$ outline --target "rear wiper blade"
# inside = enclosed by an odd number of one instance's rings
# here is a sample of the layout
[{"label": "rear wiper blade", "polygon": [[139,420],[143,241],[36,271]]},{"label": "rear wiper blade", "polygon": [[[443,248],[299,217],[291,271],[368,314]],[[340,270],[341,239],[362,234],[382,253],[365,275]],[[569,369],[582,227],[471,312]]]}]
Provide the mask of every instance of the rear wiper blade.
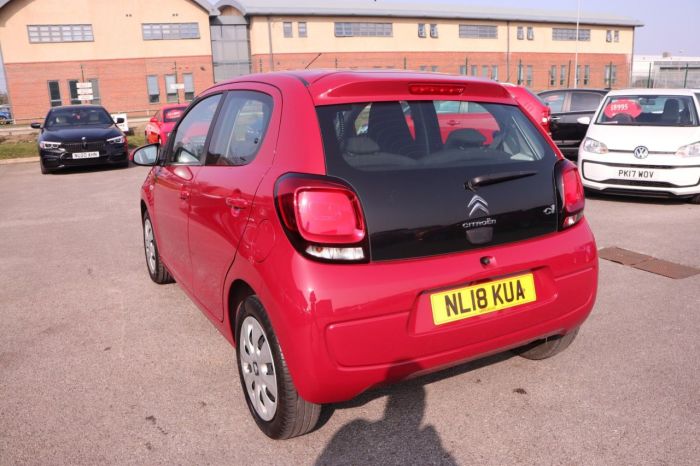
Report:
[{"label": "rear wiper blade", "polygon": [[468,180],[465,184],[465,188],[472,191],[476,191],[479,187],[498,183],[518,179],[535,175],[539,172],[535,171],[513,171],[511,172],[507,172],[492,174],[478,176]]}]

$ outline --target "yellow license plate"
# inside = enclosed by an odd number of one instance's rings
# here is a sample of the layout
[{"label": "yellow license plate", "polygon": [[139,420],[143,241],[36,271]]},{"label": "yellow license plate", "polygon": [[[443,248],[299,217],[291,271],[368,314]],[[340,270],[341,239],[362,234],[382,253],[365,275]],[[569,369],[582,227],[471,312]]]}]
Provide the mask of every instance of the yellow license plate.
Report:
[{"label": "yellow license plate", "polygon": [[439,325],[493,312],[527,303],[536,301],[536,291],[532,273],[467,287],[436,293],[430,296],[434,325]]}]

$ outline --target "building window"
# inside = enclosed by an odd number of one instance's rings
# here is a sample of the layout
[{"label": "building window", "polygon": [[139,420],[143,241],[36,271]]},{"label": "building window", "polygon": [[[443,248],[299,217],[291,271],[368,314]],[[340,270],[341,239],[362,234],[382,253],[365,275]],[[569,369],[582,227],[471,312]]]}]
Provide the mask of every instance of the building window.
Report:
[{"label": "building window", "polygon": [[293,36],[293,31],[292,22],[283,22],[283,36],[286,38],[292,38]]},{"label": "building window", "polygon": [[533,66],[528,64],[527,68],[526,81],[526,86],[530,88],[533,84]]},{"label": "building window", "polygon": [[302,38],[306,38],[307,36],[307,23],[305,22],[299,22],[298,25],[298,37]]},{"label": "building window", "polygon": [[552,65],[550,69],[550,75],[549,84],[550,86],[554,86],[556,85],[557,73],[557,67],[556,65]]},{"label": "building window", "polygon": [[498,69],[498,65],[493,65],[492,68],[492,79],[496,81],[500,80],[499,79]]},{"label": "building window", "polygon": [[48,81],[48,86],[50,101],[50,106],[53,107],[61,106],[62,104],[59,81]]},{"label": "building window", "polygon": [[567,66],[565,65],[561,65],[560,74],[560,86],[562,86],[566,85],[567,79]]},{"label": "building window", "polygon": [[149,75],[151,76],[147,76],[147,85],[149,100],[151,104],[160,102],[160,93],[159,86],[158,77],[154,75]]},{"label": "building window", "polygon": [[519,64],[517,68],[517,85],[522,85],[523,83],[523,65],[521,64]]},{"label": "building window", "polygon": [[430,24],[430,34],[431,38],[438,38],[438,29],[437,24]]},{"label": "building window", "polygon": [[392,23],[378,23],[356,22],[335,22],[335,37],[391,37],[393,33]]},{"label": "building window", "polygon": [[101,101],[100,96],[100,84],[97,79],[98,78],[90,78],[92,79],[88,79],[88,83],[92,84],[92,103],[96,105],[100,105]]},{"label": "building window", "polygon": [[143,40],[167,40],[190,39],[200,39],[199,27],[199,23],[143,23],[142,28]]},{"label": "building window", "polygon": [[465,65],[460,65],[459,70],[459,74],[462,75],[467,75],[467,66]]},{"label": "building window", "polygon": [[612,30],[607,30],[606,33],[606,42],[610,43],[611,41],[612,43],[613,38],[612,34]]},{"label": "building window", "polygon": [[194,85],[193,74],[189,73],[185,73],[187,74],[183,74],[184,92],[184,96],[186,101],[190,101],[194,100],[195,94],[195,89]]},{"label": "building window", "polygon": [[[552,40],[559,41],[576,41],[576,28],[552,28]],[[590,41],[590,37],[591,29],[579,29],[579,33],[578,38],[579,41]]]},{"label": "building window", "polygon": [[431,67],[431,71],[434,72],[438,72],[439,68],[437,65],[432,65]]},{"label": "building window", "polygon": [[79,95],[77,86],[78,80],[69,80],[68,83],[69,87],[70,99],[70,104],[75,105],[83,103],[84,102],[79,99]]},{"label": "building window", "polygon": [[425,24],[423,23],[418,23],[418,37],[421,38],[426,38],[426,31]]},{"label": "building window", "polygon": [[169,103],[175,103],[179,101],[179,95],[178,90],[176,87],[177,82],[176,79],[176,75],[165,75],[166,97],[166,101]]},{"label": "building window", "polygon": [[584,73],[583,84],[585,85],[589,85],[590,81],[590,65],[585,65],[584,68]]},{"label": "building window", "polygon": [[422,71],[427,71],[427,66],[425,65],[420,65],[419,70]]},{"label": "building window", "polygon": [[495,39],[498,37],[497,32],[497,26],[493,25],[481,25],[463,24],[459,24],[459,37],[462,38],[489,39]]},{"label": "building window", "polygon": [[534,40],[534,28],[532,27],[527,27],[527,40]]},{"label": "building window", "polygon": [[522,26],[518,26],[517,29],[517,40],[524,40],[524,27]]},{"label": "building window", "polygon": [[94,41],[92,25],[88,24],[80,24],[74,25],[69,24],[65,25],[27,25],[29,41],[31,43],[71,42],[90,42]]},{"label": "building window", "polygon": [[482,74],[481,76],[485,78],[488,78],[489,68],[490,67],[486,65],[482,65]]},{"label": "building window", "polygon": [[619,42],[620,40],[620,32],[619,30],[615,30],[614,33],[614,42]]},{"label": "building window", "polygon": [[617,65],[605,65],[605,87],[611,88],[616,84],[617,72]]},{"label": "building window", "polygon": [[478,66],[476,65],[471,65],[471,75],[473,76],[477,76],[478,74]]}]

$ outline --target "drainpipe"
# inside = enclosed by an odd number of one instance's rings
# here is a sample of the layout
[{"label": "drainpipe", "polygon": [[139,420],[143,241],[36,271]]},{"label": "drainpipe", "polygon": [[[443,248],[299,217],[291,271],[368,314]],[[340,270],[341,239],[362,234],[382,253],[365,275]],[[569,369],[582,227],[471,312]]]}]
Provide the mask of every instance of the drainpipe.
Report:
[{"label": "drainpipe", "polygon": [[506,21],[507,31],[507,39],[506,60],[506,65],[507,75],[506,82],[511,82],[510,75],[511,72],[510,67],[510,21]]},{"label": "drainpipe", "polygon": [[274,60],[274,56],[272,40],[271,20],[270,16],[267,16],[268,35],[269,49],[270,71],[274,71],[275,69]]}]

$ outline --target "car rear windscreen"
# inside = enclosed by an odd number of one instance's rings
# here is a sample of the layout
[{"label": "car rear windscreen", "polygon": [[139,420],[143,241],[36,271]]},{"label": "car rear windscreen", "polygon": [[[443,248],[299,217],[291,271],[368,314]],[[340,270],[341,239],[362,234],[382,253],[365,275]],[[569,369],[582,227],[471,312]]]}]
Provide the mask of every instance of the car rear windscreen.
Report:
[{"label": "car rear windscreen", "polygon": [[[317,107],[317,111],[323,137],[327,174],[345,180],[357,191],[367,220],[373,259],[405,258],[463,250],[485,244],[495,244],[523,239],[556,230],[556,215],[543,216],[542,212],[556,203],[552,176],[556,155],[546,139],[517,106],[449,100],[430,101],[398,101],[357,103]],[[490,227],[490,234],[478,237],[468,231],[480,225]],[[477,186],[484,176],[500,181]],[[474,209],[475,195],[484,203],[481,209]]]},{"label": "car rear windscreen", "polygon": [[698,117],[693,98],[689,96],[679,95],[616,95],[607,97],[597,118],[596,124],[638,126],[698,126]]}]

